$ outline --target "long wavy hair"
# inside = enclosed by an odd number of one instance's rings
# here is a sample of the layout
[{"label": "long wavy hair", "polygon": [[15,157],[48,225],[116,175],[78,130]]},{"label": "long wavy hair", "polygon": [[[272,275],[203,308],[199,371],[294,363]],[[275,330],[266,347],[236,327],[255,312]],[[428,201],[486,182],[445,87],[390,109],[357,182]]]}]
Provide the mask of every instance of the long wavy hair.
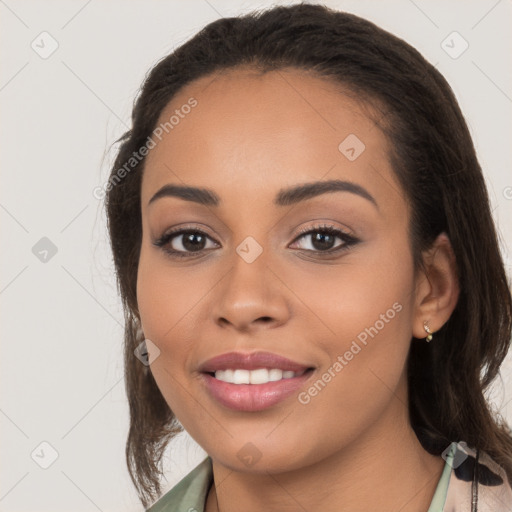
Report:
[{"label": "long wavy hair", "polygon": [[412,342],[407,362],[410,422],[425,450],[438,456],[453,441],[465,441],[470,446],[486,451],[503,467],[512,482],[512,430],[488,402],[485,395],[509,349],[512,320],[512,301],[484,180],[468,128],[455,97],[445,78],[410,45],[365,19],[322,6],[304,3],[251,12],[245,16],[217,19],[156,64],[147,75],[132,110],[132,128],[117,141],[119,147],[105,191],[108,226],[119,290],[125,313],[125,382],[130,411],[130,426],[126,446],[126,461],[132,479],[144,508],[161,495],[162,460],[167,443],[182,429],[163,397],[150,371],[134,357],[134,350],[143,339],[136,297],[137,273],[142,234],[140,192],[145,159],[141,158],[125,173],[118,172],[150,137],[164,108],[183,86],[212,73],[243,67],[264,72],[294,68],[334,82],[379,113],[374,120],[387,137],[392,166],[413,212],[410,222],[410,239],[416,270],[422,267],[421,255],[442,231],[448,234],[456,257],[460,294],[454,313],[429,344]]}]

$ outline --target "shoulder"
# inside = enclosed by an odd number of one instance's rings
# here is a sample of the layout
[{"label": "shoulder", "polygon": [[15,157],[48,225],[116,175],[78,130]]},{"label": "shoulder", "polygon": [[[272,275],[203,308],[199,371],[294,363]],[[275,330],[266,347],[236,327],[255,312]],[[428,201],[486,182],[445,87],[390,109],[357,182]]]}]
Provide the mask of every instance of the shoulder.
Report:
[{"label": "shoulder", "polygon": [[207,494],[213,479],[211,458],[207,457],[189,473],[177,484],[148,509],[147,512],[186,512],[190,510],[197,512],[203,512]]},{"label": "shoulder", "polygon": [[[463,441],[459,443],[453,443],[455,450],[449,482],[448,491],[443,512],[458,512],[476,510],[480,512],[512,512],[512,489],[504,469],[485,452],[468,447]],[[472,508],[473,501],[477,503],[477,508]]]}]

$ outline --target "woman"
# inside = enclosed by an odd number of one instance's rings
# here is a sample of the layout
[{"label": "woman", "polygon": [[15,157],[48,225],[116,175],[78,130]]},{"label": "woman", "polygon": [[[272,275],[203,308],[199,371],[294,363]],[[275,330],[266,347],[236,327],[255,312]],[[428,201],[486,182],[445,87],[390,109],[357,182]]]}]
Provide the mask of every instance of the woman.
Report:
[{"label": "woman", "polygon": [[[366,510],[403,511],[512,510],[512,440],[510,428],[492,413],[483,393],[496,376],[510,345],[512,305],[483,177],[468,130],[451,88],[437,70],[409,45],[362,18],[316,5],[300,4],[213,22],[150,70],[133,110],[133,128],[123,136],[107,189],[107,213],[115,264],[126,315],[125,366],[131,421],[126,453],[129,469],[145,508],[158,498],[150,511]],[[161,459],[168,441],[184,427],[209,456],[172,490],[160,498]]]}]

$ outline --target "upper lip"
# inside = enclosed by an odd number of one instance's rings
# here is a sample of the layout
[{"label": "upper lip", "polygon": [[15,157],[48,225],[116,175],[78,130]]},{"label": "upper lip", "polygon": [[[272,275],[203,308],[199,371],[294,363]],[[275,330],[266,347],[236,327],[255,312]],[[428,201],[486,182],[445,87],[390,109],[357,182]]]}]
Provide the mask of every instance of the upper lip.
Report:
[{"label": "upper lip", "polygon": [[212,358],[201,364],[199,367],[200,372],[210,373],[218,370],[235,369],[240,369],[253,370],[261,368],[275,369],[276,368],[288,371],[300,372],[312,368],[312,366],[301,364],[279,355],[267,352],[241,353],[243,352],[228,352]]}]

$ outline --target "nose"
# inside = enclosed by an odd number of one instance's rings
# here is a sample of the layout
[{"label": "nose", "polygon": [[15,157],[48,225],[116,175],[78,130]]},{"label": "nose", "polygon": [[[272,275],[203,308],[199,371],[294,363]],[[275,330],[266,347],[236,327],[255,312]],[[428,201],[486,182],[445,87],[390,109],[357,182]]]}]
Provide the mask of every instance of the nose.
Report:
[{"label": "nose", "polygon": [[290,315],[290,306],[287,294],[288,290],[281,280],[276,269],[270,268],[264,251],[255,261],[249,263],[235,253],[231,269],[218,285],[214,298],[213,314],[215,323],[221,327],[226,328],[230,327],[242,332],[273,328],[283,325],[288,319]]}]

